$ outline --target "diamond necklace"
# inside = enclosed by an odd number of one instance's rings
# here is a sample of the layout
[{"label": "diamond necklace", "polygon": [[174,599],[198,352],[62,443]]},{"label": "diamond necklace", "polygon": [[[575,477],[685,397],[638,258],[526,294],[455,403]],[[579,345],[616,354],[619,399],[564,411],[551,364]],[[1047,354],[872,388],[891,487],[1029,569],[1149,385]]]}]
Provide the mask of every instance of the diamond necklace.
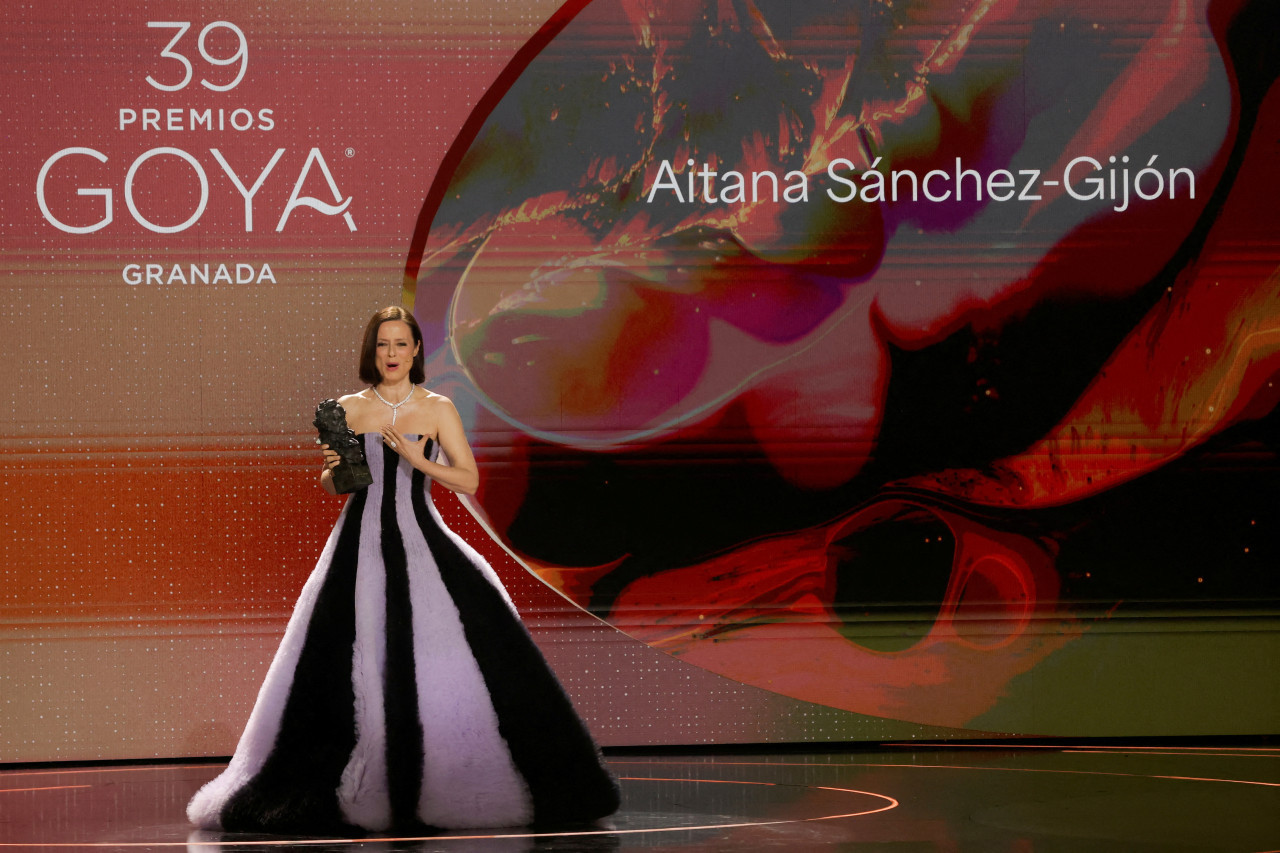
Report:
[{"label": "diamond necklace", "polygon": [[394,404],[383,398],[375,386],[371,386],[371,389],[377,398],[392,410],[392,425],[394,425],[398,409],[410,400],[416,390],[415,386],[411,385],[409,393],[404,399],[399,402]]}]

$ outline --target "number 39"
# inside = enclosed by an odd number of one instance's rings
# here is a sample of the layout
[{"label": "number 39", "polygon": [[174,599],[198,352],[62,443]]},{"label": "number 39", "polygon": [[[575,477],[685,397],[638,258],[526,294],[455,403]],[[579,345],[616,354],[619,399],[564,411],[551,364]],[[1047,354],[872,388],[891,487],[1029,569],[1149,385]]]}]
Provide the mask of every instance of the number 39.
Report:
[{"label": "number 39", "polygon": [[[232,89],[242,80],[247,69],[248,57],[248,43],[244,32],[234,24],[224,21],[216,21],[207,25],[201,30],[198,40],[199,53],[209,64],[221,66],[240,64],[239,72],[231,82],[225,85],[216,85],[203,78],[200,83],[210,90],[222,92]],[[181,81],[173,85],[161,83],[148,74],[145,80],[157,89],[170,92],[182,89],[191,81],[193,74],[192,64],[186,56],[172,50],[191,26],[191,22],[173,22],[149,21],[146,25],[150,28],[167,28],[178,29],[177,33],[161,52],[160,56],[178,61],[186,71]],[[233,55],[225,58],[214,57],[207,52],[205,42],[210,32],[218,28],[227,28],[236,34],[239,44]]]}]

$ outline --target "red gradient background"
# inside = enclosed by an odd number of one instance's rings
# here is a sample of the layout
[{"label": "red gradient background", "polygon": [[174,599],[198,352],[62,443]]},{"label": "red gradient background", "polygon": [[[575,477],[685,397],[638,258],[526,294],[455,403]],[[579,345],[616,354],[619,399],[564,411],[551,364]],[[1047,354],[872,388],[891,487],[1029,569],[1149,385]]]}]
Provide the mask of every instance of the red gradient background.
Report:
[{"label": "red gradient background", "polygon": [[[1020,734],[1233,734],[1274,730],[1275,617],[1274,398],[1276,112],[1270,65],[1244,47],[1232,57],[1224,34],[1262,4],[1072,5],[908,3],[883,20],[836,3],[819,15],[775,4],[537,3],[118,3],[96,8],[62,1],[8,4],[0,14],[3,215],[0,219],[0,350],[10,402],[0,429],[0,761],[227,754],[339,504],[315,488],[314,403],[356,389],[354,340],[372,309],[410,301],[438,347],[428,383],[460,404],[485,481],[471,512],[446,495],[441,510],[494,564],[593,729],[605,744],[929,738],[973,730]],[[659,154],[754,168],[791,164],[816,174],[830,158],[874,150],[917,172],[962,156],[976,168],[1023,160],[1050,171],[1076,152],[1100,157],[1144,146],[1198,173],[1198,203],[1142,206],[1120,215],[1054,198],[987,220],[980,209],[915,206],[638,205]],[[179,233],[155,233],[133,220],[124,197],[130,164],[156,147],[187,151],[205,170],[210,199],[199,221]],[[164,153],[138,169],[133,197],[149,221],[174,226],[195,212],[201,184],[185,161]],[[272,130],[121,129],[120,110],[272,110]],[[356,226],[304,206],[275,228],[312,151],[324,160]],[[234,22],[250,46],[243,82],[221,94],[199,85],[235,77],[198,54],[201,27]],[[76,190],[109,188],[114,222],[88,235],[63,232],[43,217],[35,191],[42,165],[66,147],[91,147],[108,158],[66,157],[49,171],[46,204],[68,225],[101,219],[103,199]],[[181,283],[192,265],[270,267],[274,283]],[[146,23],[191,21],[175,49],[192,59],[192,83],[168,94],[145,81],[178,79],[180,64],[159,54],[176,32]],[[249,187],[279,149],[285,151],[253,199],[253,229],[214,148]],[[879,531],[926,531],[951,555],[940,563]],[[166,283],[128,283],[127,264],[161,264]],[[318,167],[298,191],[334,203]],[[230,56],[235,41],[221,28],[206,43],[213,57]],[[863,84],[840,92],[846,65]],[[874,556],[876,572],[843,569]]]}]

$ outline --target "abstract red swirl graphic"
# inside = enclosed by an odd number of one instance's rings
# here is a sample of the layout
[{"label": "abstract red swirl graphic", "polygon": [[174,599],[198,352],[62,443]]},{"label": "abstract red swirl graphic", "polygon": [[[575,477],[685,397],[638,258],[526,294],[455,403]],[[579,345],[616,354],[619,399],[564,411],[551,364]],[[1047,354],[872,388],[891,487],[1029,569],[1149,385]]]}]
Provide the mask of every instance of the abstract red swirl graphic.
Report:
[{"label": "abstract red swirl graphic", "polygon": [[567,5],[515,59],[456,141],[423,208],[405,281],[421,323],[447,343],[434,357],[453,394],[477,401],[471,416],[479,447],[504,448],[475,503],[495,533],[531,570],[570,600],[652,646],[732,678],[798,698],[867,714],[949,726],[997,727],[1019,715],[1019,678],[1058,658],[1109,618],[1275,604],[1277,573],[1260,569],[1278,550],[1275,452],[1280,351],[1277,55],[1267,42],[1280,27],[1274,3],[1170,0],[1151,4],[924,0],[808,3],[599,1]]}]

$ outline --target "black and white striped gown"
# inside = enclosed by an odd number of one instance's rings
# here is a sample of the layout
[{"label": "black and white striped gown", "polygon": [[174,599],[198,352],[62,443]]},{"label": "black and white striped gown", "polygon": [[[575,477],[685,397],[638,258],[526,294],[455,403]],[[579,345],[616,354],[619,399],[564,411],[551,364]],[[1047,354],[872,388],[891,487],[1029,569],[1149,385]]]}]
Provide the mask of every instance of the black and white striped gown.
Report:
[{"label": "black and white striped gown", "polygon": [[[430,480],[383,444],[377,432],[360,436],[375,482],[349,498],[314,570],[304,587],[229,767],[197,793],[187,808],[190,821],[205,829],[306,833],[357,826],[371,831],[422,824],[445,828],[512,826],[593,820],[615,811],[619,793],[583,723],[525,629],[494,571],[478,553],[444,525],[429,493]],[[440,453],[428,443],[431,459]]]}]

